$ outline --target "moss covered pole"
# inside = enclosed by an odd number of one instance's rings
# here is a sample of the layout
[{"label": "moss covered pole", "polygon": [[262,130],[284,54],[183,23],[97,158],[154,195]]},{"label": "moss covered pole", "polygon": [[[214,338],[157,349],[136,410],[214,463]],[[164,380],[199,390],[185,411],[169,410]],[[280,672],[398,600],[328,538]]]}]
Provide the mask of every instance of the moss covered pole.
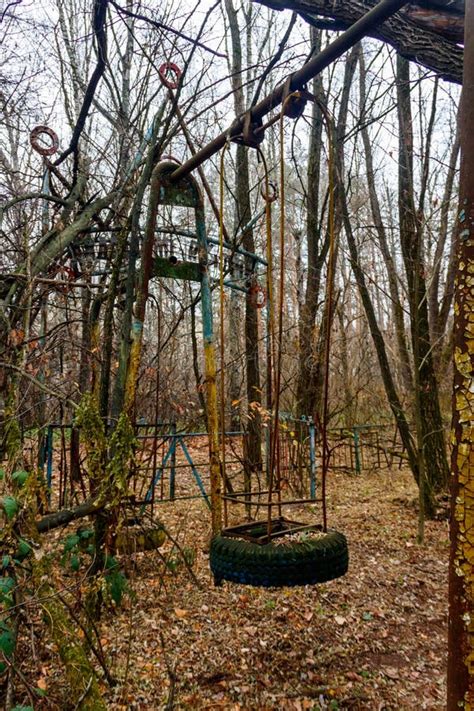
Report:
[{"label": "moss covered pole", "polygon": [[474,450],[473,446],[474,422],[474,0],[466,0],[463,86],[460,111],[461,166],[457,245],[457,270],[454,311],[454,380],[452,436],[451,517],[449,585],[448,686],[447,711],[462,709],[469,711],[474,709]]}]

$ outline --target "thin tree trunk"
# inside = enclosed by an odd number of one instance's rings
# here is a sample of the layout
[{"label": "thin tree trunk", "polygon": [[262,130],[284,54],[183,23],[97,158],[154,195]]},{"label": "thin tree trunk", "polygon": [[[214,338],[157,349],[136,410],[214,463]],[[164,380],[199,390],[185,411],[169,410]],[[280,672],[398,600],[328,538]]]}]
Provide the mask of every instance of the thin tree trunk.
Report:
[{"label": "thin tree trunk", "polygon": [[[299,416],[314,414],[316,400],[317,366],[315,354],[315,322],[318,309],[321,273],[327,252],[328,242],[321,246],[321,227],[319,214],[321,157],[323,122],[321,110],[317,102],[313,102],[308,154],[306,207],[306,237],[308,266],[306,288],[299,329],[299,371],[297,387],[297,411]],[[317,75],[312,84],[312,91],[321,103],[326,103],[321,74]],[[310,35],[313,53],[319,52],[321,47],[321,32],[311,27]]]},{"label": "thin tree trunk", "polygon": [[[229,336],[228,341],[228,349],[230,361],[229,376],[229,387],[228,387],[230,406],[230,425],[231,431],[239,431],[241,426],[241,421],[240,388],[241,388],[239,363],[240,361],[240,341],[239,337],[241,328],[241,310],[239,293],[232,288],[230,295],[228,313],[229,325],[228,332]],[[232,265],[231,278],[233,281],[236,275],[235,270],[235,265]]]},{"label": "thin tree trunk", "polygon": [[453,299],[456,255],[455,247],[456,243],[455,237],[457,229],[453,229],[445,286],[443,295],[440,300],[439,288],[442,260],[449,232],[449,213],[452,197],[460,146],[459,135],[457,135],[451,151],[446,182],[441,207],[441,213],[439,234],[434,256],[433,269],[429,291],[429,310],[432,342],[434,346],[435,359],[438,365],[441,360],[443,345],[443,335],[447,330],[447,323]]},{"label": "thin tree trunk", "polygon": [[189,283],[189,287],[191,302],[190,310],[191,330],[192,358],[193,358],[193,368],[200,407],[203,414],[202,416],[204,421],[207,422],[207,410],[206,403],[203,391],[203,385],[202,376],[199,369],[199,360],[198,347],[196,333],[196,325],[195,310],[196,304],[192,296],[191,286]]},{"label": "thin tree trunk", "polygon": [[365,159],[370,205],[379,245],[387,272],[388,279],[392,313],[395,329],[398,354],[401,366],[401,371],[404,387],[407,392],[413,392],[413,381],[409,354],[406,339],[403,308],[401,304],[398,285],[398,277],[389,246],[377,191],[371,144],[367,125],[366,104],[366,70],[363,49],[360,45],[359,59],[360,77],[360,112],[361,132],[364,148]]},{"label": "thin tree trunk", "polygon": [[[245,340],[248,417],[248,433],[245,439],[246,445],[246,460],[248,464],[248,478],[252,472],[259,472],[262,468],[261,435],[261,419],[259,409],[261,402],[261,397],[259,363],[259,349],[258,312],[247,295],[245,306]],[[238,144],[236,154],[236,195],[238,214],[238,224],[243,225],[248,224],[251,218],[249,169],[248,158],[248,148]],[[252,229],[244,231],[242,242],[244,249],[250,252],[255,253],[255,243]],[[253,268],[252,260],[246,258],[246,272],[250,272]],[[246,484],[250,489],[250,479]]]},{"label": "thin tree trunk", "polygon": [[342,374],[343,403],[344,413],[343,411],[344,425],[348,427],[355,424],[352,412],[353,395],[350,382],[349,365],[347,334],[347,323],[344,318],[344,299],[338,306],[337,311],[337,315],[339,326],[340,356],[341,360]]},{"label": "thin tree trunk", "polygon": [[[415,205],[413,178],[413,132],[411,116],[410,85],[409,64],[404,58],[397,56],[397,88],[400,135],[399,146],[399,196],[400,238],[407,280],[411,321],[411,336],[415,367],[418,371],[419,392],[414,406],[420,406],[421,440],[417,445],[422,449],[428,486],[433,488],[435,492],[443,491],[447,487],[449,473],[437,384],[435,375],[429,325],[427,296],[422,249],[422,235],[421,210],[417,211]],[[428,161],[427,154],[424,161]]]},{"label": "thin tree trunk", "polygon": [[[350,219],[345,191],[341,189],[339,193],[339,203],[349,249],[351,266],[354,274],[374,345],[387,398],[399,430],[403,445],[406,451],[410,467],[417,482],[419,481],[418,459],[402,404],[399,398],[391,370],[383,336],[377,321],[373,304],[366,282],[364,272],[360,264],[358,249]],[[430,513],[435,510],[430,501],[425,501],[425,510]]]},{"label": "thin tree trunk", "polygon": [[159,155],[160,142],[158,137],[165,106],[164,102],[154,120],[154,126],[146,162],[138,183],[130,216],[130,227],[129,248],[127,264],[127,275],[125,287],[125,308],[122,319],[119,352],[119,364],[112,391],[111,416],[113,421],[117,420],[123,408],[125,397],[125,385],[127,377],[127,371],[132,341],[131,334],[136,284],[136,267],[139,256],[140,234],[140,218],[142,202],[155,164],[155,155]]},{"label": "thin tree trunk", "polygon": [[[245,340],[248,431],[245,440],[245,458],[246,464],[245,479],[245,489],[250,489],[252,473],[262,471],[261,433],[261,421],[260,412],[261,398],[258,343],[259,339],[258,326],[258,313],[247,296],[245,307]],[[234,106],[236,115],[241,115],[246,107],[242,83],[242,46],[237,14],[231,0],[224,0],[230,29],[232,49],[232,84],[234,96]],[[236,197],[237,225],[241,229],[248,224],[251,218],[249,166],[248,147],[239,144],[236,149],[235,188]],[[242,236],[242,244],[245,250],[254,254],[255,248],[253,229],[246,229]],[[253,266],[251,259],[246,257],[245,270],[246,274],[252,272]]]}]

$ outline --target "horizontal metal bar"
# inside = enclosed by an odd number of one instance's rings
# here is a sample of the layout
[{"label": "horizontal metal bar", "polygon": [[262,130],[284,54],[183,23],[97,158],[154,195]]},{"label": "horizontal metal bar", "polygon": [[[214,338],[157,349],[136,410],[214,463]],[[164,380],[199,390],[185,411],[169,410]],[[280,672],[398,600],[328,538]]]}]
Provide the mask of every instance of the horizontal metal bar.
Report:
[{"label": "horizontal metal bar", "polygon": [[[237,247],[227,242],[223,243],[224,248],[231,250],[236,253],[240,254],[249,258],[262,265],[267,266],[267,261],[261,257],[244,249],[240,247]],[[220,246],[220,241],[214,238],[208,237],[207,241],[213,245]]]},{"label": "horizontal metal bar", "polygon": [[[267,267],[267,261],[263,258],[257,255],[231,243],[224,241],[223,246],[225,248],[243,256],[247,257]],[[157,228],[156,232],[163,234],[167,234],[186,237],[192,239],[197,239],[196,233],[186,230],[177,229]],[[259,213],[249,222],[245,229],[249,229],[261,217],[261,213]],[[207,236],[207,242],[215,246],[220,246],[220,242],[218,239]],[[235,240],[238,241],[242,233],[241,231]]]},{"label": "horizontal metal bar", "polygon": [[252,496],[252,494],[248,494],[248,500],[243,500],[239,499],[231,495],[223,495],[222,498],[228,501],[240,504],[249,505],[268,507],[275,507],[291,505],[296,505],[306,503],[315,503],[322,502],[321,498],[314,499],[310,498],[305,499],[281,500],[283,501],[263,502],[259,501],[255,503],[250,500]]},{"label": "horizontal metal bar", "polygon": [[132,505],[135,506],[141,506],[164,503],[173,503],[177,501],[189,500],[196,499],[203,499],[203,495],[201,492],[200,494],[183,496],[174,497],[173,499],[169,498],[155,498],[154,501],[150,500],[134,501]]},{"label": "horizontal metal bar", "polygon": [[227,280],[223,282],[224,286],[228,287],[236,291],[246,294],[248,293],[248,289],[241,287],[237,285],[233,282]]},{"label": "horizontal metal bar", "polygon": [[[157,469],[163,470],[170,469],[188,468],[191,466],[189,463],[175,464],[168,464],[164,465],[164,466],[157,462]],[[150,462],[146,462],[142,465],[138,465],[134,470],[136,473],[144,471],[148,471]],[[210,465],[208,460],[207,460],[202,462],[194,462],[195,466],[199,466],[201,467]],[[226,459],[226,463],[231,464],[241,464],[241,461],[239,459],[231,460]]]},{"label": "horizontal metal bar", "polygon": [[165,228],[156,228],[155,231],[161,234],[166,234],[178,236],[182,236],[197,240],[197,236],[196,233],[188,230],[178,229]]},{"label": "horizontal metal bar", "polygon": [[[269,492],[269,490],[261,490],[263,491],[254,492],[256,491],[250,492],[233,492],[233,493],[228,495],[228,496],[237,497],[241,497],[245,496],[247,497],[252,496],[256,496],[267,495]],[[274,490],[273,494],[274,493],[278,493],[279,492]]]}]

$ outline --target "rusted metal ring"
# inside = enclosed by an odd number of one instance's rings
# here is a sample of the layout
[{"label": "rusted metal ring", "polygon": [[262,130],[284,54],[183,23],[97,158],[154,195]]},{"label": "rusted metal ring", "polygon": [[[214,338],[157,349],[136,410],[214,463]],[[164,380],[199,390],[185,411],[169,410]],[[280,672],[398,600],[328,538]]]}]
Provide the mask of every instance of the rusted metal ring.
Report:
[{"label": "rusted metal ring", "polygon": [[[176,89],[178,86],[180,78],[182,73],[179,67],[175,63],[169,62],[164,62],[159,68],[159,78],[163,85],[170,89]],[[166,76],[168,72],[172,72],[176,77],[175,81],[170,80]]]},{"label": "rusted metal ring", "polygon": [[249,288],[248,293],[249,299],[251,306],[257,309],[260,309],[266,306],[267,300],[267,292],[261,285],[255,284]]},{"label": "rusted metal ring", "polygon": [[[54,154],[58,151],[59,145],[59,140],[57,134],[49,127],[42,125],[38,125],[30,132],[30,143],[33,149],[42,156],[49,156]],[[51,140],[51,146],[44,146],[39,143],[40,137],[46,134]]]},{"label": "rusted metal ring", "polygon": [[278,188],[274,182],[269,182],[268,185],[269,191],[268,195],[265,191],[265,187],[263,183],[260,190],[262,198],[267,202],[272,203],[278,199]]}]

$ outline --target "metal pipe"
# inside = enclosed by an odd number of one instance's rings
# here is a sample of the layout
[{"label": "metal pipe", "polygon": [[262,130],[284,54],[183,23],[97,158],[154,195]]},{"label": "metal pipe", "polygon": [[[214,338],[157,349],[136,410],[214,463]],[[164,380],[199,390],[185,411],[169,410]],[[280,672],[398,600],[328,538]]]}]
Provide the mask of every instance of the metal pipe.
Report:
[{"label": "metal pipe", "polygon": [[243,237],[244,234],[254,227],[257,222],[263,217],[265,216],[266,211],[266,207],[264,207],[255,215],[251,219],[238,233],[235,238],[235,242],[239,242]]},{"label": "metal pipe", "polygon": [[[251,109],[251,121],[258,121],[282,102],[287,91],[291,92],[302,89],[310,79],[314,77],[359,41],[372,29],[383,22],[394,14],[402,7],[407,4],[408,0],[381,0],[381,2],[357,21],[327,47],[315,57],[308,61],[302,68],[290,75],[288,79],[277,86],[274,90]],[[244,117],[240,116],[233,122],[229,128],[214,139],[174,171],[171,176],[172,181],[176,181],[188,174],[221,149],[229,137],[237,135],[242,131]]]},{"label": "metal pipe", "polygon": [[[224,247],[236,253],[247,257],[257,263],[267,266],[267,261],[259,256],[244,249],[239,247],[234,247],[231,243],[224,242]],[[210,244],[219,245],[219,241],[208,236],[207,240]]]},{"label": "metal pipe", "polygon": [[[237,254],[248,257],[254,261],[265,266],[267,265],[267,261],[263,258],[240,247],[236,246],[229,242],[224,241],[224,247]],[[171,230],[166,228],[157,228],[156,233],[181,236],[193,239],[197,239],[197,234],[194,232],[186,230],[176,229]],[[252,219],[246,227],[246,229],[250,229],[261,216],[261,212]],[[219,240],[208,236],[207,238],[207,242],[213,245],[217,246],[220,244]],[[236,241],[239,241],[239,237],[241,236],[242,232],[237,237]]]},{"label": "metal pipe", "polygon": [[224,286],[226,286],[236,291],[243,292],[241,293],[247,294],[248,290],[245,288],[237,285],[231,281],[227,280],[223,282]]}]

